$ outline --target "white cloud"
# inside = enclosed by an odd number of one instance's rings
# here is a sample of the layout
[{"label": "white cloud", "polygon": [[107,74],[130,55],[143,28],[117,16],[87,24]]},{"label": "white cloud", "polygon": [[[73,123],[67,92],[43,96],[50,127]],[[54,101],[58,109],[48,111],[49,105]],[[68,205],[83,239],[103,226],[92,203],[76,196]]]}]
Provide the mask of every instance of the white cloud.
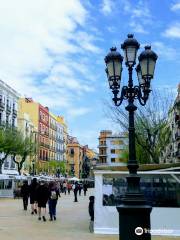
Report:
[{"label": "white cloud", "polygon": [[171,47],[166,44],[162,43],[164,42],[157,41],[152,43],[153,47],[153,48],[158,55],[161,59],[171,60],[173,61],[179,57],[179,53],[175,50],[177,49]]},{"label": "white cloud", "polygon": [[1,55],[0,62],[0,78],[6,82],[23,95],[31,97],[45,105],[52,107],[71,107],[77,97],[88,92],[94,91],[94,89],[87,80],[92,79],[92,74],[90,74],[90,59],[86,60],[86,64],[78,59],[84,58],[91,53],[94,57],[101,52],[96,43],[99,39],[89,32],[86,26],[89,14],[82,4],[80,0],[70,0],[66,1],[52,0],[33,0],[29,1],[19,0],[14,1],[6,0],[7,1],[0,0],[0,13],[1,17],[0,26],[0,37],[1,35],[0,48]]},{"label": "white cloud", "polygon": [[177,11],[180,10],[180,2],[178,2],[176,3],[171,6],[171,10],[173,11]]},{"label": "white cloud", "polygon": [[102,6],[102,12],[105,14],[103,15],[107,15],[111,13],[112,11],[113,5],[113,1],[111,0],[103,0],[102,4],[101,8]]},{"label": "white cloud", "polygon": [[72,108],[70,109],[69,107],[68,112],[68,116],[71,117],[76,117],[84,115],[92,111],[90,108],[82,107],[78,108]]},{"label": "white cloud", "polygon": [[147,34],[148,32],[145,28],[146,25],[148,25],[152,24],[152,16],[148,5],[146,1],[139,0],[138,2],[133,5],[133,0],[132,2],[128,0],[123,0],[119,1],[121,2],[123,9],[124,13],[128,15],[129,15],[130,23],[129,21],[129,26],[132,28],[133,32],[139,32],[137,33]]},{"label": "white cloud", "polygon": [[180,22],[178,22],[173,24],[168,28],[167,28],[163,34],[164,36],[172,38],[180,38]]},{"label": "white cloud", "polygon": [[133,32],[146,34],[148,33],[147,29],[146,31],[143,25],[139,23],[135,23],[133,20],[129,25],[133,28]]}]

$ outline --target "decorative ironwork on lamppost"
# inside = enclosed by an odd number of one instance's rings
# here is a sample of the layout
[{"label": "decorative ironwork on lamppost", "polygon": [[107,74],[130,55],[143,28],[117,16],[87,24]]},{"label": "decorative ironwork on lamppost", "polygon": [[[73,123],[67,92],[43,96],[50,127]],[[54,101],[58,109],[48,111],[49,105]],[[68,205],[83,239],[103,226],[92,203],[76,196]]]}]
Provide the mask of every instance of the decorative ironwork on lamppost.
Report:
[{"label": "decorative ironwork on lamppost", "polygon": [[[112,99],[116,106],[120,106],[123,100],[127,100],[128,104],[125,108],[129,113],[129,159],[127,165],[130,174],[127,177],[127,187],[126,192],[122,200],[122,204],[116,207],[119,213],[119,234],[121,240],[150,240],[151,236],[150,231],[142,231],[145,229],[150,229],[150,215],[152,207],[147,204],[140,189],[140,178],[137,173],[137,170],[139,166],[136,159],[135,142],[134,112],[138,109],[134,104],[134,100],[137,98],[141,105],[145,105],[149,97],[151,91],[150,86],[152,78],[153,80],[155,66],[157,58],[156,53],[151,50],[151,46],[145,46],[145,50],[138,57],[139,62],[136,67],[137,76],[139,84],[137,85],[133,85],[133,68],[136,63],[137,53],[140,46],[138,42],[133,36],[133,34],[128,34],[128,37],[121,46],[124,52],[125,64],[127,66],[129,77],[127,86],[123,86],[120,93],[120,85],[121,79],[123,58],[114,46],[111,50],[110,53],[105,57],[106,71],[110,89],[111,89],[114,96]],[[142,230],[139,235],[139,229]]]}]

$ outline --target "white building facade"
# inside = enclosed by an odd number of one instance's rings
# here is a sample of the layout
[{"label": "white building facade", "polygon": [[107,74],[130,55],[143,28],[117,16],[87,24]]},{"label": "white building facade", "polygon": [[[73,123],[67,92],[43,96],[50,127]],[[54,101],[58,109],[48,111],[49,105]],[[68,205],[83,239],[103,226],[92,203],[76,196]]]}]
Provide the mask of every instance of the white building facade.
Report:
[{"label": "white building facade", "polygon": [[57,122],[56,140],[56,160],[59,161],[63,161],[64,159],[64,140],[63,131],[64,133],[63,125],[61,123]]},{"label": "white building facade", "polygon": [[169,127],[171,132],[170,141],[170,142],[166,147],[162,153],[160,161],[162,163],[180,163],[180,85],[179,83],[178,89],[178,93],[172,108],[170,109],[168,117]]},{"label": "white building facade", "polygon": [[128,147],[128,138],[126,135],[122,134],[119,134],[115,135],[114,133],[114,135],[107,137],[106,142],[107,148],[106,152],[107,156],[107,164],[110,165],[126,165],[125,152],[127,151]]},{"label": "white building facade", "polygon": [[116,165],[121,166],[126,165],[127,160],[128,144],[128,134],[126,133],[112,134],[112,131],[108,130],[103,130],[100,132],[99,141],[99,147],[98,145],[99,151],[99,164],[112,165]]},{"label": "white building facade", "polygon": [[[0,125],[6,127],[17,127],[17,114],[18,104],[19,94],[13,89],[11,87],[1,80],[0,81]],[[18,173],[16,169],[15,163],[13,161],[11,156],[8,156],[8,157],[5,161],[2,167],[2,173],[7,174],[5,173],[16,174]]]}]

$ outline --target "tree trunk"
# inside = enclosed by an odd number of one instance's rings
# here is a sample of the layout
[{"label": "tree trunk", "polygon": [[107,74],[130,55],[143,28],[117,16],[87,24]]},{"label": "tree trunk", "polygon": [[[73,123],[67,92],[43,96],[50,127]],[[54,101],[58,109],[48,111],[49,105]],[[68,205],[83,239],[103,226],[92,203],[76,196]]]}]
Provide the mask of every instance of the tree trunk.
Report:
[{"label": "tree trunk", "polygon": [[0,174],[2,174],[2,168],[3,162],[0,158]]},{"label": "tree trunk", "polygon": [[18,170],[19,175],[21,175],[21,170],[20,163],[17,164]]}]

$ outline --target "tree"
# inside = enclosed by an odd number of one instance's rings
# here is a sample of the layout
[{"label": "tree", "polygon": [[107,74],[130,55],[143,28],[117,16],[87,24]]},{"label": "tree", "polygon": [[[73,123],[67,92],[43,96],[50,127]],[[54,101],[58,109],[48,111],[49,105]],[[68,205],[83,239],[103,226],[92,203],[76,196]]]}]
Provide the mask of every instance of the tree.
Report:
[{"label": "tree", "polygon": [[63,161],[59,161],[53,160],[49,162],[49,168],[50,172],[55,173],[53,174],[57,174],[57,171],[60,172],[58,173],[64,175],[66,171],[65,162]]},{"label": "tree", "polygon": [[[23,165],[26,160],[28,156],[33,156],[36,152],[36,146],[34,142],[32,141],[31,137],[27,137],[23,138],[21,134],[19,132],[16,137],[16,142],[17,142],[16,146],[12,152],[13,158],[13,160],[17,165],[19,175],[21,175],[21,170],[23,166]],[[18,161],[16,158],[16,157],[18,154],[20,158]]]},{"label": "tree", "polygon": [[[171,133],[170,129],[168,125],[168,112],[172,103],[172,94],[164,90],[162,94],[158,90],[151,92],[150,98],[145,106],[143,107],[139,105],[137,110],[135,113],[135,124],[136,136],[135,134],[136,142],[136,150],[137,158],[140,163],[158,163],[159,161],[160,155],[163,150],[169,142]],[[118,123],[121,127],[121,131],[128,131],[128,114],[123,106],[119,107],[115,107],[114,105],[106,103],[107,109],[106,114],[114,123]]]},{"label": "tree", "polygon": [[83,160],[82,171],[82,178],[88,178],[90,171],[90,160],[86,155]]},{"label": "tree", "polygon": [[11,128],[0,128],[0,157],[1,155],[0,160],[0,174],[2,174],[2,166],[6,159],[7,159],[8,155],[10,155],[11,151],[11,150],[14,146],[15,140],[16,130]]}]

